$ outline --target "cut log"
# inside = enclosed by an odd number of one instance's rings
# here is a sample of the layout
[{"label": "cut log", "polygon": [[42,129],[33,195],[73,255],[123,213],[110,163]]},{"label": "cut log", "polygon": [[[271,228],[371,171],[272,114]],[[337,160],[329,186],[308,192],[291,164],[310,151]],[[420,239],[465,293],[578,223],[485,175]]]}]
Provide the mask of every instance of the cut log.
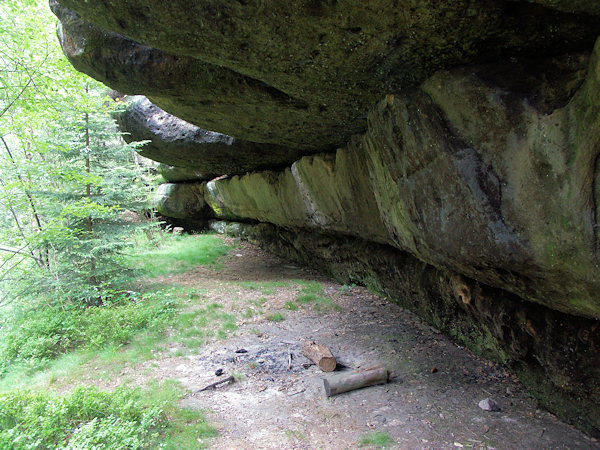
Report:
[{"label": "cut log", "polygon": [[384,384],[388,382],[389,374],[388,370],[383,366],[369,367],[371,368],[360,369],[349,372],[343,372],[337,375],[334,375],[324,380],[324,386],[327,397],[330,397],[345,392],[361,388],[379,384]]},{"label": "cut log", "polygon": [[337,362],[330,350],[326,347],[313,341],[307,341],[303,343],[301,348],[302,354],[315,363],[319,368],[325,372],[331,372],[336,369]]}]

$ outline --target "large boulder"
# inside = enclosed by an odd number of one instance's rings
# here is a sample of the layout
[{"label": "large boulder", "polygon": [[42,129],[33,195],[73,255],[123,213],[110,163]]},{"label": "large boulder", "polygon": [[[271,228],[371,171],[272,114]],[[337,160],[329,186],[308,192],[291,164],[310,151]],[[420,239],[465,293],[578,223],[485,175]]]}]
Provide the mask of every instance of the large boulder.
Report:
[{"label": "large boulder", "polygon": [[[244,141],[219,133],[202,129],[170,114],[153,104],[144,96],[136,96],[129,99],[126,109],[117,116],[117,121],[126,141],[147,141],[137,150],[141,155],[159,162],[186,170],[196,179],[209,179],[226,174],[244,173],[250,170],[281,166],[292,162],[302,154],[287,148],[270,144],[262,144]],[[174,174],[172,170],[164,170],[172,176],[186,177],[184,173]]]},{"label": "large boulder", "polygon": [[[488,65],[438,72],[412,92],[386,98],[371,111],[367,133],[333,155],[305,156],[283,171],[256,172],[240,177],[225,178],[211,182],[208,204],[219,203],[222,210],[242,218],[271,223],[286,228],[316,228],[392,245],[438,268],[449,269],[556,310],[585,317],[600,319],[600,257],[598,215],[600,132],[600,40],[592,56],[581,54],[551,59],[555,79],[531,71],[527,80],[517,67]],[[511,71],[514,81],[498,85],[497,71]]]},{"label": "large boulder", "polygon": [[291,2],[210,0],[201,2],[178,0],[151,3],[146,0],[117,0],[109,2],[74,0],[50,0],[62,22],[61,45],[74,66],[120,91],[131,94],[143,94],[164,110],[198,126],[249,141],[277,144],[309,151],[333,149],[346,143],[350,136],[366,129],[365,113],[382,95],[416,85],[440,69],[516,56],[557,54],[591,46],[598,32],[600,17],[568,14],[532,3],[508,2],[501,0],[443,2],[428,0],[405,2],[377,0],[350,2],[304,0]]},{"label": "large boulder", "polygon": [[170,218],[181,219],[204,219],[212,213],[208,206],[204,201],[204,185],[192,183],[187,184],[179,183],[166,183],[159,186],[153,197],[152,202],[155,208],[160,214]]}]

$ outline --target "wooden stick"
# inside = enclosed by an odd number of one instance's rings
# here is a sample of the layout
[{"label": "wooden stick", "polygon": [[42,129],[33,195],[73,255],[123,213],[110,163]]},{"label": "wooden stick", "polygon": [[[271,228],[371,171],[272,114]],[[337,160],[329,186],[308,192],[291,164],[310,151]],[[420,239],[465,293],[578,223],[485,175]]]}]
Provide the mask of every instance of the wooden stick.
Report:
[{"label": "wooden stick", "polygon": [[313,341],[307,341],[303,343],[301,348],[302,354],[319,366],[319,368],[325,372],[331,372],[336,369],[337,361],[328,348]]},{"label": "wooden stick", "polygon": [[221,384],[228,383],[226,382],[234,381],[234,377],[233,376],[229,376],[229,377],[211,384],[192,393],[191,395],[213,388]]},{"label": "wooden stick", "polygon": [[355,370],[350,372],[343,372],[323,380],[326,396],[329,397],[345,392],[365,387],[380,384],[388,383],[389,371],[383,366],[376,366],[368,368]]}]

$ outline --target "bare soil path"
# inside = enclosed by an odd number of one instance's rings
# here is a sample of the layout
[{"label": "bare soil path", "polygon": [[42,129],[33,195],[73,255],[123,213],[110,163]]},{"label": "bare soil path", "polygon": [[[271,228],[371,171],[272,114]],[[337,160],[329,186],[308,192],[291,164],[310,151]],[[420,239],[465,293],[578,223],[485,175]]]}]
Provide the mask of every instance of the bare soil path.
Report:
[{"label": "bare soil path", "polygon": [[[236,314],[238,327],[233,336],[225,340],[214,340],[191,354],[177,357],[177,342],[162,351],[159,358],[122,371],[118,378],[136,376],[141,385],[147,378],[179,380],[191,393],[232,373],[240,380],[188,396],[184,401],[186,405],[208,411],[208,418],[220,432],[213,442],[213,448],[254,449],[258,448],[337,449],[359,447],[361,441],[377,432],[393,441],[387,448],[486,448],[509,449],[534,448],[600,448],[598,443],[546,412],[539,410],[520,385],[506,370],[459,347],[414,315],[361,287],[343,286],[274,256],[248,243],[238,243],[221,270],[199,268],[171,278],[175,282],[201,289],[211,301],[222,304],[225,310]],[[354,391],[330,398],[325,397],[322,379],[326,375],[301,354],[300,347],[304,340],[314,340],[327,346],[344,366],[355,369],[381,363],[394,372],[390,383]],[[324,295],[338,307],[318,308],[312,303],[291,311],[285,305],[296,300],[303,281],[318,281],[323,286]],[[496,412],[485,411],[478,407],[478,401],[492,397],[502,409]],[[280,313],[285,320],[275,321],[272,313]],[[224,371],[220,378],[214,374],[219,368]]]}]

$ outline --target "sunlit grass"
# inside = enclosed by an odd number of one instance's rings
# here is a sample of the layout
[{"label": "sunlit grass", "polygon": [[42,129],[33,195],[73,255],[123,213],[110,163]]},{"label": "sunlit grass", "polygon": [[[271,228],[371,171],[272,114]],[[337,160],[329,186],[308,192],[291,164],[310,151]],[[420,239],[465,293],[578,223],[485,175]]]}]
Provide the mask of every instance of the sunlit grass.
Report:
[{"label": "sunlit grass", "polygon": [[157,247],[149,245],[136,247],[135,253],[129,256],[133,263],[140,268],[146,276],[153,277],[161,275],[182,273],[198,265],[218,267],[219,260],[227,254],[231,247],[216,235],[212,234],[201,234],[199,235],[183,235],[171,237]]}]

